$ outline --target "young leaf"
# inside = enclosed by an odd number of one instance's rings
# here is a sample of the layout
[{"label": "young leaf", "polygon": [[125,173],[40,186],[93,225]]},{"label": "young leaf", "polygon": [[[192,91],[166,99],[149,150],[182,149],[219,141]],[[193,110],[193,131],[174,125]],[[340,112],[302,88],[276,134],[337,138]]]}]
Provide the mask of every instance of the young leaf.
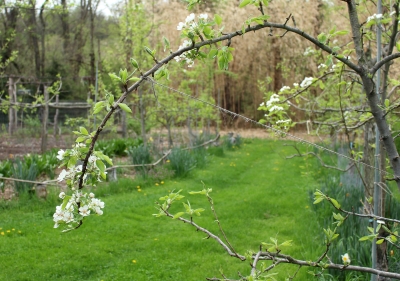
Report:
[{"label": "young leaf", "polygon": [[96,160],[96,165],[102,173],[104,173],[106,168],[104,163],[100,160]]},{"label": "young leaf", "polygon": [[252,2],[250,1],[252,0],[244,0],[240,3],[239,7],[241,8],[244,7]]},{"label": "young leaf", "polygon": [[89,135],[88,130],[87,132],[86,128],[82,127],[80,127],[80,132],[84,135]]},{"label": "young leaf", "polygon": [[125,104],[124,103],[120,103],[118,104],[121,109],[128,113],[132,113],[131,109]]},{"label": "young leaf", "polygon": [[131,57],[130,61],[132,65],[136,70],[137,68],[138,70],[139,66],[136,60],[132,58]]},{"label": "young leaf", "polygon": [[334,198],[330,198],[330,200],[334,206],[335,208],[340,209],[341,206],[340,205],[337,200],[333,199]]},{"label": "young leaf", "polygon": [[168,49],[170,49],[170,44],[169,40],[165,37],[163,37],[164,47],[164,52]]},{"label": "young leaf", "polygon": [[121,78],[117,75],[114,73],[109,73],[109,75],[112,80],[121,81]]},{"label": "young leaf", "polygon": [[221,25],[222,21],[222,17],[217,14],[214,16],[214,20],[217,25]]},{"label": "young leaf", "polygon": [[173,216],[173,219],[176,219],[182,216],[183,214],[184,216],[184,212],[179,212]]}]

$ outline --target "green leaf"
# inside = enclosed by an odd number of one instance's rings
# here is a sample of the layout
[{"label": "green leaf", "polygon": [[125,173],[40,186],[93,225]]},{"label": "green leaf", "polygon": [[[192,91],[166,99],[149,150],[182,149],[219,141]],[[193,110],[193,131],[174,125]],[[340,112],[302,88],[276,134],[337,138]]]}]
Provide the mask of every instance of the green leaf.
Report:
[{"label": "green leaf", "polygon": [[130,58],[131,65],[136,69],[140,68],[139,67],[139,66],[136,60],[132,58]]},{"label": "green leaf", "polygon": [[400,42],[397,42],[396,44],[396,48],[399,53],[400,51]]},{"label": "green leaf", "polygon": [[385,239],[380,239],[376,241],[376,244],[379,245],[383,243]]},{"label": "green leaf", "polygon": [[251,0],[244,0],[240,3],[239,7],[241,8],[246,6],[251,3]]},{"label": "green leaf", "polygon": [[121,109],[128,113],[132,113],[131,109],[125,104],[124,103],[120,103],[118,104]]},{"label": "green leaf", "polygon": [[109,75],[112,80],[121,81],[121,78],[117,75],[114,73],[109,73]]},{"label": "green leaf", "polygon": [[369,240],[372,238],[369,236],[364,236],[360,238],[359,241],[364,241]]},{"label": "green leaf", "polygon": [[170,44],[169,40],[165,37],[163,36],[164,49],[164,53],[167,49],[170,49]]},{"label": "green leaf", "polygon": [[218,49],[212,49],[209,51],[208,58],[213,59],[217,56],[218,52]]},{"label": "green leaf", "polygon": [[77,162],[77,158],[74,156],[70,158],[67,164],[67,168],[69,168],[69,169],[74,167],[75,166]]},{"label": "green leaf", "polygon": [[129,81],[133,81],[134,83],[141,80],[141,78],[134,76],[130,78]]},{"label": "green leaf", "polygon": [[320,33],[322,34],[319,34],[317,38],[320,43],[325,44],[328,38],[326,34],[324,33]]},{"label": "green leaf", "polygon": [[104,173],[106,168],[104,162],[103,164],[102,160],[96,160],[96,165],[102,173]]},{"label": "green leaf", "polygon": [[179,212],[173,216],[173,219],[176,219],[180,217],[186,213],[183,212]]},{"label": "green leaf", "polygon": [[313,204],[317,204],[324,200],[324,198],[322,197],[318,197],[320,198],[316,198],[313,203]]},{"label": "green leaf", "polygon": [[89,135],[88,130],[87,132],[86,128],[82,127],[80,127],[80,132],[85,135]]},{"label": "green leaf", "polygon": [[86,137],[81,136],[77,138],[76,141],[78,143],[84,142],[86,139]]},{"label": "green leaf", "polygon": [[346,35],[350,32],[347,30],[340,30],[342,31],[338,31],[333,34],[333,36],[339,36]]},{"label": "green leaf", "polygon": [[390,104],[390,103],[389,99],[385,99],[384,104],[385,102],[385,107],[388,108]]},{"label": "green leaf", "polygon": [[340,209],[341,206],[340,205],[337,200],[333,199],[334,198],[330,198],[330,200],[334,206],[335,208]]},{"label": "green leaf", "polygon": [[214,20],[217,25],[221,25],[222,21],[222,17],[217,14],[214,16]]},{"label": "green leaf", "polygon": [[95,104],[93,114],[96,114],[100,112],[104,107],[105,106],[104,101],[99,101],[101,102],[98,102]]},{"label": "green leaf", "polygon": [[154,58],[154,55],[152,50],[146,46],[144,46],[145,51]]}]

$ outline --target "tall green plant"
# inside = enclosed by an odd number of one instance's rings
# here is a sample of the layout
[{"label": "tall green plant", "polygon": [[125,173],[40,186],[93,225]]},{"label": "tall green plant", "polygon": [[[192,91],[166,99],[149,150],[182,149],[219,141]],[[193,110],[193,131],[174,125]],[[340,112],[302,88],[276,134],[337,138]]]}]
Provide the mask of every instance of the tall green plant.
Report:
[{"label": "tall green plant", "polygon": [[[19,159],[16,159],[11,167],[12,174],[14,178],[18,179],[31,181],[35,181],[39,173],[39,172],[36,161],[32,161],[28,164]],[[32,188],[34,184],[32,183],[23,182],[15,181],[15,188],[17,192],[21,194],[28,191],[28,190]]]}]

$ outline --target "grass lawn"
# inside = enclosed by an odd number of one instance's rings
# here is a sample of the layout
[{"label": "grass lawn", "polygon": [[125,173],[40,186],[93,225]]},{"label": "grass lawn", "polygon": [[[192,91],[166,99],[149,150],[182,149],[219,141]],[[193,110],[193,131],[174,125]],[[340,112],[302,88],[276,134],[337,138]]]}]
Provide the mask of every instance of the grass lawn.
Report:
[{"label": "grass lawn", "polygon": [[[144,186],[139,193],[136,187],[138,183],[127,179],[99,188],[95,194],[105,202],[104,216],[88,218],[79,230],[61,234],[59,229],[53,229],[52,215],[55,209],[56,200],[51,198],[46,202],[23,200],[19,202],[0,203],[0,232],[5,232],[0,237],[0,280],[175,280],[203,280],[207,277],[221,277],[220,271],[230,278],[236,278],[239,270],[244,277],[250,273],[249,261],[242,262],[231,257],[213,239],[204,239],[205,235],[196,231],[188,225],[164,217],[156,218],[151,215],[157,212],[154,202],[171,191],[183,189],[182,193],[191,203],[193,207],[206,209],[202,216],[194,218],[195,222],[219,234],[206,198],[198,195],[189,195],[188,191],[202,190],[204,184],[213,190],[212,194],[217,214],[230,241],[237,251],[242,254],[249,250],[257,251],[261,242],[269,242],[269,237],[276,237],[280,241],[292,239],[294,244],[284,252],[306,260],[316,259],[322,248],[323,237],[315,219],[315,213],[311,210],[308,191],[318,188],[315,178],[314,162],[299,158],[286,160],[285,156],[292,153],[291,148],[282,146],[282,141],[251,140],[235,151],[225,151],[225,157],[210,156],[207,168],[194,170],[189,178],[166,180],[164,184]],[[298,270],[296,266],[277,266],[278,281]],[[295,280],[307,280],[311,277],[304,267]],[[184,209],[179,202],[173,209],[173,213]]]}]

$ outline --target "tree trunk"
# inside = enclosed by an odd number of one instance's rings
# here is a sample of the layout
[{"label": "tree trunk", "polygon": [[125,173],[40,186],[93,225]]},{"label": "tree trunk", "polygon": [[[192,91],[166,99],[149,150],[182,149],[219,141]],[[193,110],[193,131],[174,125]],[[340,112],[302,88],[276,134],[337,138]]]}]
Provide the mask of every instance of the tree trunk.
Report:
[{"label": "tree trunk", "polygon": [[46,151],[47,147],[47,127],[49,108],[48,106],[49,94],[46,86],[44,86],[44,102],[42,119],[42,123],[41,140],[41,152],[43,153]]}]

